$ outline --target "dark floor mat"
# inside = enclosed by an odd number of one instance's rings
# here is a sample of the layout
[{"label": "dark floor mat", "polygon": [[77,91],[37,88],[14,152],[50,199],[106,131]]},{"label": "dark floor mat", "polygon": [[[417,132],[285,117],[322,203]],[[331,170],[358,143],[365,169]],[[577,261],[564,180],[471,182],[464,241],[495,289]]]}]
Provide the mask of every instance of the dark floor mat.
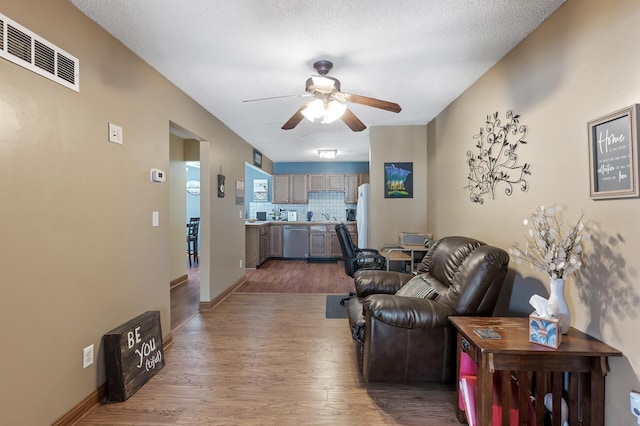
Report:
[{"label": "dark floor mat", "polygon": [[347,318],[348,316],[347,302],[343,305],[340,304],[340,301],[349,296],[345,295],[327,295],[326,300],[326,305],[325,318]]}]

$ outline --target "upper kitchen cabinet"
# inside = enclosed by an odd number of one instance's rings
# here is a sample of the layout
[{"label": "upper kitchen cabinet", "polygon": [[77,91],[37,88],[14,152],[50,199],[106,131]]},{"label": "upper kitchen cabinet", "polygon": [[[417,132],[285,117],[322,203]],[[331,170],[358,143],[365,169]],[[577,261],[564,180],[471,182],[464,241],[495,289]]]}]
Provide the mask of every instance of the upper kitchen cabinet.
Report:
[{"label": "upper kitchen cabinet", "polygon": [[341,192],[345,190],[345,175],[341,174],[309,174],[309,189],[308,187],[309,192],[333,191]]},{"label": "upper kitchen cabinet", "polygon": [[306,174],[293,174],[289,175],[273,175],[273,204],[304,204],[308,203],[308,180]]},{"label": "upper kitchen cabinet", "polygon": [[356,204],[358,196],[358,187],[365,183],[369,183],[369,174],[346,174],[345,177],[345,204]]},{"label": "upper kitchen cabinet", "polygon": [[326,177],[327,191],[345,191],[345,175],[341,174],[327,174]]},{"label": "upper kitchen cabinet", "polygon": [[308,177],[308,188],[309,192],[326,191],[326,179],[325,174],[309,174]]},{"label": "upper kitchen cabinet", "polygon": [[345,200],[344,200],[346,204],[357,204],[358,186],[358,175],[354,174],[345,175]]}]

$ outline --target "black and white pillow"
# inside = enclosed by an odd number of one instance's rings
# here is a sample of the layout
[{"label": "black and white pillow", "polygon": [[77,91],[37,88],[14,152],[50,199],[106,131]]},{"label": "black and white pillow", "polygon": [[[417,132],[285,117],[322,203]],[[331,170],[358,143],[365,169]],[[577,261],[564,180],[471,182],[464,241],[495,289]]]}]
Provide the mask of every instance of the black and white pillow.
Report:
[{"label": "black and white pillow", "polygon": [[425,281],[422,275],[418,275],[409,281],[394,294],[398,296],[409,297],[423,298],[427,299],[434,300],[439,296],[435,288]]}]

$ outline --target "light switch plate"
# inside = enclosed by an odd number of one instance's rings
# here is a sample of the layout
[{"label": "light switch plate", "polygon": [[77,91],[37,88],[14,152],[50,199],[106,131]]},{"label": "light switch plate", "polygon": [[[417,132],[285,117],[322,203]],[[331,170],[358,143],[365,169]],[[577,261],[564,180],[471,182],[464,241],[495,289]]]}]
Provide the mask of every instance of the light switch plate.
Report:
[{"label": "light switch plate", "polygon": [[159,212],[155,211],[153,211],[152,214],[152,226],[154,227],[158,227],[159,225]]},{"label": "light switch plate", "polygon": [[93,362],[94,348],[93,344],[91,344],[83,349],[83,367],[81,368],[85,369],[94,363]]}]

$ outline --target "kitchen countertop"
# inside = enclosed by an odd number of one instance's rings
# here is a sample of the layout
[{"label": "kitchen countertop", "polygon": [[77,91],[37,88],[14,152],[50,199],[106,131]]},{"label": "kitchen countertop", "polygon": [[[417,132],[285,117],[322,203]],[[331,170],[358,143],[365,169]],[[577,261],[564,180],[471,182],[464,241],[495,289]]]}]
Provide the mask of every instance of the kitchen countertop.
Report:
[{"label": "kitchen countertop", "polygon": [[294,225],[334,225],[339,223],[352,224],[356,224],[356,221],[298,221],[294,222],[284,221],[259,221],[253,222],[245,221],[245,225],[250,226],[257,226],[273,224]]}]

